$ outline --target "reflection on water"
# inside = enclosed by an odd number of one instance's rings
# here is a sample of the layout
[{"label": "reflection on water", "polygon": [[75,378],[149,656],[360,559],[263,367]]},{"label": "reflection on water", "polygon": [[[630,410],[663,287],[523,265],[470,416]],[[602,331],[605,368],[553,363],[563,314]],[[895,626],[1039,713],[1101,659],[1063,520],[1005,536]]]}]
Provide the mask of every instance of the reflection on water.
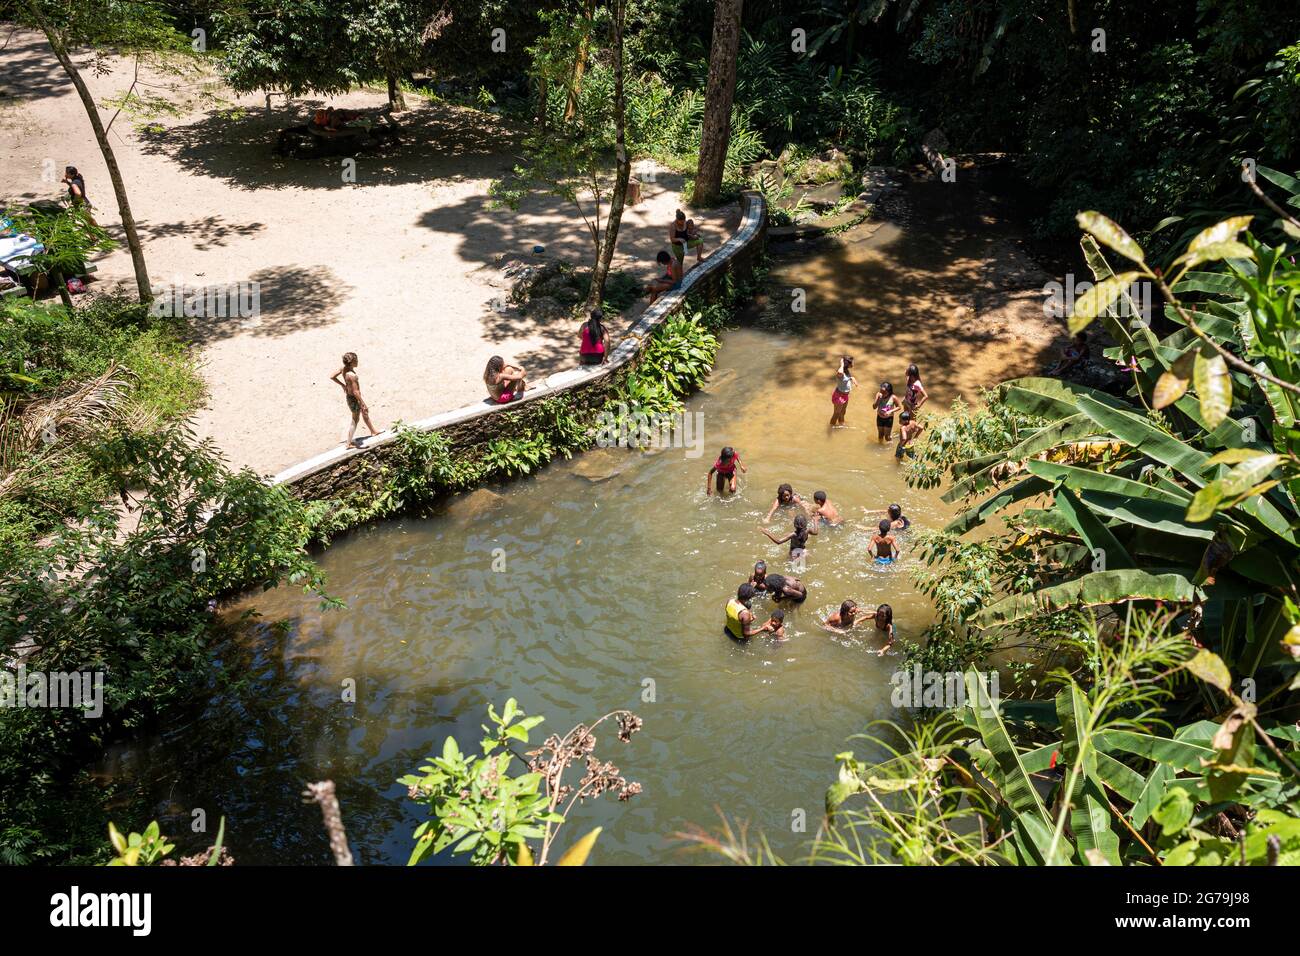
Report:
[{"label": "reflection on water", "polygon": [[[904,534],[902,564],[881,568],[869,560],[869,532],[856,527],[896,500],[919,527],[934,527],[952,513],[934,494],[907,490],[891,447],[876,444],[870,399],[878,378],[901,384],[907,363],[918,362],[937,407],[1034,362],[1017,344],[981,339],[961,304],[985,241],[957,227],[971,217],[937,194],[921,198],[932,217],[925,227],[882,226],[871,238],[775,264],[768,313],[758,327],[727,333],[715,375],[689,409],[703,414],[705,454],[598,450],[528,480],[462,497],[439,516],[388,522],[347,536],[322,554],[332,593],[346,601],[348,610],[326,612],[292,587],[249,597],[226,615],[236,626],[221,659],[234,687],[216,694],[199,718],[115,754],[107,770],[146,793],[175,833],[187,833],[193,807],[227,819],[228,842],[240,863],[322,863],[330,859],[317,809],[300,800],[304,782],[332,777],[338,785],[345,823],[361,863],[404,863],[419,816],[395,781],[452,734],[475,746],[485,705],[512,695],[552,733],[624,706],[643,716],[645,729],[626,746],[606,734],[597,752],[645,787],[630,803],[589,803],[578,811],[580,829],[605,825],[594,860],[608,864],[676,860],[672,833],[692,824],[715,825],[717,809],[766,832],[778,852],[795,855],[808,834],[791,833],[791,818],[802,809],[815,830],[836,753],[872,719],[901,717],[890,707],[890,675],[902,665],[896,651],[878,658],[882,640],[871,626],[836,636],[816,625],[845,598],[892,605],[900,641],[920,635],[933,611],[909,580],[916,559]],[[787,547],[772,545],[758,530],[778,484],[788,480],[803,497],[824,489],[849,523],[813,537],[804,574],[810,599],[787,611],[787,643],[763,635],[744,646],[723,637],[723,606],[758,558],[785,572]],[[723,444],[735,445],[748,468],[736,497],[725,501],[704,496],[707,468]],[[836,356],[854,353],[862,391],[853,394],[845,428],[827,433]],[[806,290],[807,324],[798,336],[771,331],[795,287]],[[790,516],[779,511],[771,526],[784,532]],[[254,608],[261,618],[238,624]]]}]

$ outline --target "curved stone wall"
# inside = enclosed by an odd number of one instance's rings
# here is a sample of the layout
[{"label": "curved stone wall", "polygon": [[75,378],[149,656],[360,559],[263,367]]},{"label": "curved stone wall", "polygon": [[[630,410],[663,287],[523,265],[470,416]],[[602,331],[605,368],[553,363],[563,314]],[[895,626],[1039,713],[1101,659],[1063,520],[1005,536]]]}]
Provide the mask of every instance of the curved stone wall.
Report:
[{"label": "curved stone wall", "polygon": [[[687,273],[680,289],[661,296],[620,339],[607,363],[597,366],[579,366],[549,375],[540,386],[528,389],[523,398],[504,405],[481,401],[406,424],[410,429],[447,432],[454,445],[465,448],[498,437],[527,433],[530,413],[536,411],[539,400],[564,394],[581,406],[604,404],[604,399],[625,372],[634,366],[651,331],[682,307],[689,293],[703,291],[710,295],[728,275],[745,278],[765,241],[767,211],[761,194],[746,191],[742,198],[742,218],[738,230],[714,253]],[[362,449],[335,448],[286,469],[271,479],[271,484],[288,484],[299,497],[327,498],[364,485],[397,437],[391,428],[366,441]],[[578,336],[574,335],[574,351],[576,359]]]}]

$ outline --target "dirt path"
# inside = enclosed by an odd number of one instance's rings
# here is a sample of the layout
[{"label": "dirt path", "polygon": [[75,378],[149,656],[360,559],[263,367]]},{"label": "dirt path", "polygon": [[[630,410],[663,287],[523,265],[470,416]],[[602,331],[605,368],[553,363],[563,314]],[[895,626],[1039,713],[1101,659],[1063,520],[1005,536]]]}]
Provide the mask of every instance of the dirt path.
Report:
[{"label": "dirt path", "polygon": [[[377,427],[426,416],[482,398],[482,366],[496,352],[525,365],[534,381],[575,362],[575,323],[536,320],[490,306],[506,289],[500,266],[507,257],[563,258],[586,265],[591,257],[589,236],[573,207],[554,197],[535,194],[517,212],[489,209],[487,185],[514,165],[512,133],[493,115],[408,97],[403,145],[385,155],[357,156],[354,181],[345,181],[343,158],[283,159],[271,152],[276,133],[321,104],[374,109],[386,102],[381,91],[359,91],[343,98],[299,100],[268,112],[260,96],[234,97],[217,82],[141,69],[139,90],[173,104],[152,128],[137,128],[126,112],[116,118],[110,134],[144,240],[153,284],[192,289],[256,282],[261,313],[253,319],[203,317],[193,322],[210,401],[194,418],[199,435],[213,438],[233,462],[270,474],[341,441],[349,420],[340,390],[328,380],[346,350],[359,353],[362,387]],[[66,164],[79,166],[101,223],[117,232],[118,216],[107,175],[81,104],[41,36],[19,30],[0,53],[0,205],[63,195],[57,180]],[[681,177],[666,173],[644,187],[645,201],[625,213],[616,264],[649,279],[679,197]],[[129,61],[111,61],[108,74],[83,73],[107,120],[114,112],[105,102],[130,87],[134,69]],[[121,248],[100,261],[95,288],[133,283],[129,255]],[[695,215],[715,249],[738,224],[733,207]],[[534,244],[545,246],[545,257],[532,257]]]}]

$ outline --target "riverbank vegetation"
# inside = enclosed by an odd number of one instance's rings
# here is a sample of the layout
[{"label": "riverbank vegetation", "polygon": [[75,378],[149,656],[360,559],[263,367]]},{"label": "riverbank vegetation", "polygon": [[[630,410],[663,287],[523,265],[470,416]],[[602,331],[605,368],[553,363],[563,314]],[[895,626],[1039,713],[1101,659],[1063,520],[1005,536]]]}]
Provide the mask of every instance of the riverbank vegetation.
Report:
[{"label": "riverbank vegetation", "polygon": [[[155,316],[145,256],[109,136],[72,53],[191,57],[217,68],[236,91],[331,94],[378,82],[396,111],[410,94],[451,100],[503,115],[521,134],[519,165],[494,190],[506,206],[537,187],[579,207],[591,237],[582,304],[628,301],[628,282],[611,272],[623,204],[644,159],[684,176],[684,193],[702,207],[728,201],[748,186],[796,204],[795,183],[855,195],[870,169],[978,153],[1004,153],[1022,178],[1033,233],[1058,245],[1086,233],[1076,261],[1096,282],[1072,307],[1071,331],[1099,330],[1123,387],[1109,391],[1036,375],[1002,383],[925,433],[909,473],[964,509],[948,526],[923,536],[918,584],[937,606],[936,623],[904,652],[921,671],[958,674],[963,707],[913,707],[915,721],[870,730],[879,761],[842,753],[810,860],[944,864],[1267,865],[1300,861],[1300,774],[1295,726],[1300,652],[1300,320],[1296,316],[1300,143],[1300,15],[1266,3],[1145,5],[1139,18],[1118,0],[1060,6],[1040,0],[888,2],[580,0],[226,4],[59,2],[0,3],[0,14],[41,29],[82,102],[105,161],[136,284],[134,301],[107,296],[73,306],[61,272],[107,241],[97,226],[73,216],[29,227],[71,257],[42,263],[59,282],[58,304],[6,299],[0,307],[0,644],[31,671],[106,671],[103,719],[48,706],[0,708],[0,861],[18,863],[102,859],[103,795],[83,767],[107,742],[150,727],[218,680],[206,642],[215,603],[237,590],[293,583],[333,603],[308,548],[360,523],[428,506],[450,493],[523,475],[592,445],[601,416],[674,413],[707,375],[741,289],[667,320],[608,399],[584,409],[550,398],[466,454],[444,436],[405,429],[363,493],[305,504],[248,471],[234,471],[184,424],[203,397],[180,321]],[[502,745],[522,726],[510,707],[472,762],[455,745],[405,781],[431,812],[414,857],[455,845],[484,861],[521,860],[520,847],[556,822],[535,770],[514,779],[527,813],[515,831],[464,823],[461,790],[510,760]],[[163,856],[157,827],[113,841],[118,856]],[[772,856],[696,830],[690,839],[738,861]],[[1156,291],[1162,309],[1134,321],[1133,283]],[[1013,693],[997,700],[990,674],[1008,675]]]},{"label": "riverbank vegetation", "polygon": [[[827,823],[809,852],[813,861],[1060,865],[1276,865],[1300,863],[1300,735],[1295,727],[1300,670],[1300,462],[1296,428],[1299,271],[1294,262],[1299,182],[1267,169],[1260,172],[1286,191],[1258,194],[1284,242],[1272,246],[1255,235],[1252,216],[1231,216],[1197,233],[1165,271],[1148,264],[1145,250],[1114,222],[1095,212],[1079,213],[1084,249],[1098,280],[1075,304],[1069,322],[1075,332],[1101,325],[1112,344],[1103,354],[1128,372],[1129,386],[1118,396],[1054,378],[1020,378],[1001,384],[977,411],[960,406],[927,433],[909,472],[912,484],[932,486],[945,478],[947,499],[965,507],[945,528],[922,537],[918,584],[936,602],[937,621],[905,654],[917,674],[949,676],[957,692],[909,702],[916,726],[875,728],[870,740],[890,754],[883,762],[839,754],[839,777],[827,793]],[[1148,320],[1126,300],[1136,281],[1152,282],[1165,302]],[[732,857],[770,856],[696,830],[687,839]],[[1006,700],[996,690],[1001,672],[1014,678]]]}]

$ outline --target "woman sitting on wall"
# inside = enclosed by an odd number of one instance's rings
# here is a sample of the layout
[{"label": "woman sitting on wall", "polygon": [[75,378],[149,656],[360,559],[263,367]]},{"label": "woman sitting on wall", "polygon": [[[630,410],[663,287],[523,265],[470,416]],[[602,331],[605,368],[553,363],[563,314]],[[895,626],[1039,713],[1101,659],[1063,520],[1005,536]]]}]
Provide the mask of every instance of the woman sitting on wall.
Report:
[{"label": "woman sitting on wall", "polygon": [[484,375],[484,381],[489,393],[489,398],[501,405],[521,397],[526,389],[525,370],[519,366],[506,363],[501,356],[493,356],[488,361]]}]

